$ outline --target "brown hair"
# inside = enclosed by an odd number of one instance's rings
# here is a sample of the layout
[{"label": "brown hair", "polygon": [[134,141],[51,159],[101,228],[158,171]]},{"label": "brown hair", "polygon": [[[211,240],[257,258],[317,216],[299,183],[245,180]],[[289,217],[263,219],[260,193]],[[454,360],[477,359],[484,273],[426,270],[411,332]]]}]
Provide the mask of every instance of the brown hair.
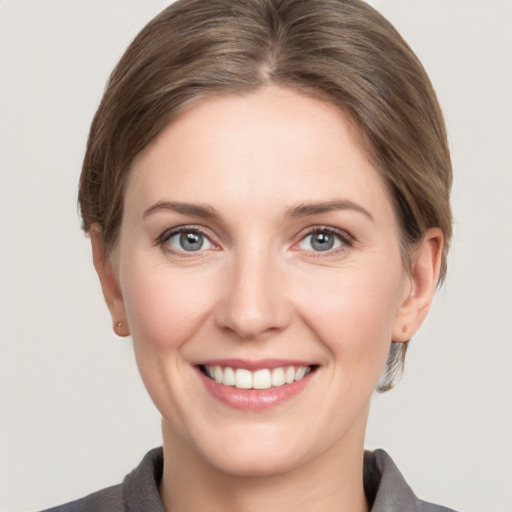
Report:
[{"label": "brown hair", "polygon": [[[329,102],[349,113],[359,127],[373,165],[379,171],[388,187],[401,228],[401,242],[406,262],[412,246],[420,241],[429,227],[440,227],[444,235],[441,281],[446,273],[446,257],[451,236],[451,215],[449,199],[452,176],[444,122],[433,88],[420,62],[391,24],[372,8],[359,0],[178,0],[153,19],[132,42],[111,75],[103,98],[92,123],[80,180],[79,201],[85,232],[96,222],[102,229],[104,246],[108,251],[115,246],[122,217],[124,191],[133,159],[183,108],[199,98],[219,94],[248,93],[268,84],[284,86]],[[407,344],[392,342],[384,377],[378,386],[381,391],[391,388],[394,374],[402,368]]]}]

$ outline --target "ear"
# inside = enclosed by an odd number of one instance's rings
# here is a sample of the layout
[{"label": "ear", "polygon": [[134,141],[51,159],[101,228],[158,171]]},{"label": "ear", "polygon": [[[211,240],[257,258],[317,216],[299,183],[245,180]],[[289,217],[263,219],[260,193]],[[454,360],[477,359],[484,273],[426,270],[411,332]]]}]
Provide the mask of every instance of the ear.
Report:
[{"label": "ear", "polygon": [[409,285],[405,287],[393,326],[393,342],[406,342],[415,334],[427,316],[435,291],[438,282],[442,256],[443,240],[442,231],[438,228],[430,228],[426,233],[421,243],[411,256],[411,265],[409,277]]},{"label": "ear", "polygon": [[89,231],[89,235],[91,243],[93,260],[94,266],[100,280],[101,285],[105,301],[110,312],[113,324],[113,329],[116,334],[120,336],[128,336],[130,333],[123,299],[117,276],[114,258],[112,254],[107,252],[104,247],[101,227],[95,223]]}]

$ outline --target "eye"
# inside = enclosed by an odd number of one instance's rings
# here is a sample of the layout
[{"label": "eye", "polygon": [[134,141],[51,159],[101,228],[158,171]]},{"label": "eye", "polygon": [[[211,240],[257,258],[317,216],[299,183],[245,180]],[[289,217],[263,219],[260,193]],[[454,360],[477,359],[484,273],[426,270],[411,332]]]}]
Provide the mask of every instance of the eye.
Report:
[{"label": "eye", "polygon": [[213,244],[207,237],[207,236],[197,229],[185,228],[180,228],[182,229],[172,231],[165,234],[162,238],[161,242],[170,248],[170,250],[174,252],[197,252],[207,250],[213,248]]},{"label": "eye", "polygon": [[299,248],[306,251],[319,252],[335,251],[343,246],[350,246],[351,242],[348,237],[330,229],[324,228],[319,228],[308,234],[299,242]]}]

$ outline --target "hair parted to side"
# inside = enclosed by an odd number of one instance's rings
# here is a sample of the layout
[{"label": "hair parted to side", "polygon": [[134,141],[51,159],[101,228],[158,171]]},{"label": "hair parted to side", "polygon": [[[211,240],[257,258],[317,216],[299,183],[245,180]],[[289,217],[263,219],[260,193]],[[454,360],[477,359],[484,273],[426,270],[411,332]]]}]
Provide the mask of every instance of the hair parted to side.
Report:
[{"label": "hair parted to side", "polygon": [[[349,114],[358,126],[370,160],[387,185],[401,227],[401,244],[405,263],[412,248],[421,241],[428,227],[440,227],[444,236],[441,281],[446,274],[446,257],[451,237],[452,222],[449,198],[452,178],[451,164],[443,117],[428,76],[416,56],[390,23],[371,7],[359,0],[177,0],[146,25],[128,48],[113,72],[91,126],[80,182],[79,199],[84,231],[88,232],[93,224],[101,226],[105,250],[111,250],[116,244],[122,217],[124,192],[133,158],[150,142],[187,106],[201,98],[221,94],[245,94],[271,84],[290,88],[333,104]],[[407,344],[392,342],[384,375],[377,389],[384,391],[392,387],[395,375],[402,370]]]}]

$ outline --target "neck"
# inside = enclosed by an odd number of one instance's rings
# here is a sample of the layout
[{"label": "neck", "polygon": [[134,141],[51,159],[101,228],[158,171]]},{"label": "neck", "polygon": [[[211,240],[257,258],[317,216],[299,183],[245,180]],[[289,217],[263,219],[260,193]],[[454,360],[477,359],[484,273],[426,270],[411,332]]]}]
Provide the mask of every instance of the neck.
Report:
[{"label": "neck", "polygon": [[207,509],[212,512],[222,512],[229,510],[235,512],[257,512],[264,511],[294,512],[299,509],[315,512],[335,511],[340,512],[368,512],[368,507],[363,488],[363,475],[364,435],[357,439],[351,439],[339,446],[333,447],[320,456],[284,473],[253,476],[231,474],[218,469],[203,459],[188,445],[164,428],[164,470],[160,487],[160,492],[166,512],[189,512]]}]

